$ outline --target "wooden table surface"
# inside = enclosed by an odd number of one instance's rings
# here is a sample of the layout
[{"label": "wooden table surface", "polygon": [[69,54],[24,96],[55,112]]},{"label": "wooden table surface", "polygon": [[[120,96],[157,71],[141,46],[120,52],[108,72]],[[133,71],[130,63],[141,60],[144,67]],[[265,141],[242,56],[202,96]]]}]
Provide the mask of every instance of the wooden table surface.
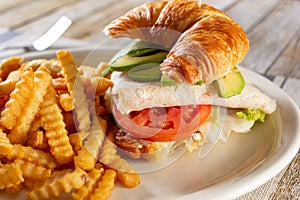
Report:
[{"label": "wooden table surface", "polygon": [[[91,46],[97,43],[105,42],[109,45],[117,45],[109,42],[102,32],[103,28],[113,19],[119,16],[132,8],[147,1],[144,0],[52,0],[0,0],[0,60],[11,55],[21,55],[33,51],[31,47],[32,42],[44,33],[63,15],[72,20],[72,24],[59,40],[50,47],[51,49],[60,48],[76,48],[84,46]],[[251,48],[245,59],[241,65],[265,75],[292,97],[299,107],[300,105],[300,0],[208,0],[203,2],[205,2],[213,5],[223,10],[234,18],[247,32],[250,42]],[[300,151],[295,158],[284,170],[271,180],[254,191],[238,199],[254,199],[263,193],[264,199],[299,199],[300,193]]]}]

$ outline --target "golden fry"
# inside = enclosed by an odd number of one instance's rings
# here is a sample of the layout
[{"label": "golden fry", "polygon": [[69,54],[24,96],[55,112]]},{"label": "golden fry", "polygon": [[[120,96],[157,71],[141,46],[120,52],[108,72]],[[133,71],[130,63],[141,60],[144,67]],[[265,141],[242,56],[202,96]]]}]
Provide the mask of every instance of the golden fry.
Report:
[{"label": "golden fry", "polygon": [[13,146],[14,145],[10,144],[10,142],[5,132],[4,134],[1,128],[0,129],[0,155],[7,155],[11,153]]},{"label": "golden fry", "polygon": [[26,179],[38,181],[39,180],[43,180],[51,176],[51,169],[49,169],[43,166],[40,166],[35,163],[29,161],[25,161],[20,159],[15,159],[17,160],[14,160],[15,165],[16,165],[20,168],[22,172],[22,176]]},{"label": "golden fry", "polygon": [[32,93],[34,86],[34,75],[32,71],[33,70],[28,70],[23,73],[22,77],[18,83],[16,84],[15,88],[11,94],[10,93],[10,98],[8,102],[5,104],[5,108],[1,113],[1,117],[0,122],[4,127],[8,129],[12,129],[15,125],[18,117],[20,116],[23,109],[27,103],[29,98],[32,97]]},{"label": "golden fry", "polygon": [[50,148],[48,143],[48,139],[45,134],[41,131],[37,131],[35,132],[31,132],[27,141],[27,145],[33,147],[35,149],[43,150],[44,151],[48,151]]},{"label": "golden fry", "polygon": [[80,149],[81,149],[83,145],[82,140],[78,133],[74,133],[69,135],[70,144],[72,145],[73,149],[73,150],[77,155]]},{"label": "golden fry", "polygon": [[76,169],[72,171],[68,170],[64,170],[59,173],[54,173],[52,177],[39,184],[36,184],[33,188],[28,194],[28,199],[33,200],[47,199],[51,199],[58,196],[62,193],[68,193],[72,190],[81,188],[84,185],[87,174],[85,171],[79,168],[76,168]]},{"label": "golden fry", "polygon": [[10,72],[6,80],[2,82],[0,80],[0,95],[9,95],[15,88],[16,83],[20,80],[23,73],[23,71],[19,70],[15,71]]},{"label": "golden fry", "polygon": [[105,169],[104,175],[103,175],[101,180],[98,184],[97,188],[95,190],[94,194],[91,195],[90,200],[106,200],[108,199],[110,195],[112,190],[113,190],[116,179],[116,173],[115,171],[111,169],[107,169],[106,171]]},{"label": "golden fry", "polygon": [[118,155],[117,156],[116,154],[115,159],[111,164],[110,162],[109,166],[117,171],[117,179],[126,187],[131,188],[135,187],[140,184],[140,178],[138,173],[133,169],[131,165],[129,165],[127,161],[123,159]]},{"label": "golden fry", "polygon": [[88,171],[94,168],[96,161],[96,160],[90,152],[83,146],[79,151],[77,156],[74,157],[74,165],[77,167],[85,170]]},{"label": "golden fry", "polygon": [[101,148],[100,158],[100,162],[106,165],[107,165],[113,162],[115,159],[117,155],[117,152],[116,145],[107,138],[106,137],[102,150]]},{"label": "golden fry", "polygon": [[[78,68],[71,53],[65,50],[59,50],[57,54],[57,59],[48,60],[44,59],[37,59],[21,64],[22,58],[11,58],[0,64],[0,115],[0,188],[12,192],[18,192],[24,187],[29,188],[28,199],[53,199],[64,193],[69,193],[73,190],[72,199],[108,199],[114,187],[116,179],[126,187],[135,187],[140,181],[138,173],[124,160],[117,154],[117,150],[110,134],[105,138],[108,128],[107,121],[101,117],[108,112],[102,100],[102,96],[113,84],[109,79],[100,77],[103,69],[107,68],[107,63],[103,63],[96,68],[88,66],[82,66]],[[8,65],[15,65],[11,68],[7,68]],[[7,132],[3,133],[2,128]]]},{"label": "golden fry", "polygon": [[50,169],[53,169],[58,166],[57,162],[51,154],[37,149],[33,149],[32,147],[27,146],[23,146],[19,144],[14,144],[11,153],[6,155],[5,156],[10,160],[21,159],[19,160],[29,161],[34,163],[40,166],[43,166]]},{"label": "golden fry", "polygon": [[84,92],[84,88],[83,88],[82,84],[78,83],[80,84],[76,84],[76,90],[73,91],[73,102],[75,107],[75,111],[77,119],[78,125],[78,130],[81,131],[89,131],[91,125],[90,114],[89,108],[86,96]]},{"label": "golden fry", "polygon": [[14,164],[6,164],[4,165],[0,164],[0,190],[4,189],[5,188],[10,188],[20,184],[20,183],[24,181],[23,176],[22,178],[22,173],[19,167]]},{"label": "golden fry", "polygon": [[18,118],[16,124],[12,129],[9,135],[8,136],[12,144],[25,144],[27,139],[27,135],[30,129],[32,123],[37,113],[38,113],[39,107],[47,91],[47,87],[48,87],[51,81],[51,76],[45,71],[49,71],[46,69],[41,67],[36,71],[34,73],[34,88],[33,95],[29,98],[27,103],[25,107],[24,107],[22,111],[22,115]]},{"label": "golden fry", "polygon": [[102,145],[105,135],[104,130],[105,128],[100,125],[97,117],[95,116],[94,116],[92,125],[91,130],[88,135],[84,144],[84,145],[88,151],[92,154],[92,156],[96,159],[98,158],[99,150],[101,149]]},{"label": "golden fry", "polygon": [[14,57],[10,57],[6,59],[3,60],[0,64],[0,78],[3,80],[5,80],[11,71],[17,70],[20,66],[20,64],[23,60],[23,58],[21,57],[16,56]]},{"label": "golden fry", "polygon": [[20,192],[23,187],[24,183],[25,182],[22,182],[17,185],[14,185],[10,187],[6,188],[5,187],[5,191],[7,191],[9,193],[15,193]]},{"label": "golden fry", "polygon": [[92,81],[92,85],[95,85],[96,87],[96,92],[94,92],[98,95],[101,95],[102,94],[106,91],[111,87],[113,87],[113,82],[110,80],[106,78],[102,77],[95,77],[97,78],[92,78],[91,81]]},{"label": "golden fry", "polygon": [[63,120],[63,116],[60,109],[58,105],[55,88],[52,83],[50,83],[45,98],[44,102],[41,103],[41,107],[39,113],[44,130],[46,130],[46,135],[48,139],[48,143],[50,147],[50,153],[54,156],[58,163],[63,164],[69,163],[73,160],[74,154],[73,150],[68,137],[68,133],[64,126],[66,126]]},{"label": "golden fry", "polygon": [[101,95],[109,88],[113,86],[113,82],[110,80],[106,78],[102,77],[94,77],[90,78],[86,77],[81,77],[82,84],[83,84],[86,89],[87,96],[89,97],[93,97],[96,95]]},{"label": "golden fry", "polygon": [[40,117],[38,112],[37,115],[36,115],[34,120],[31,125],[29,137],[30,137],[29,139],[31,138],[31,134],[35,133],[40,131],[42,126],[41,118]]},{"label": "golden fry", "polygon": [[18,81],[19,80],[6,80],[2,82],[0,82],[0,95],[9,95],[15,88],[15,86]]},{"label": "golden fry", "polygon": [[52,79],[52,82],[56,90],[56,91],[60,92],[58,91],[64,91],[64,93],[68,93],[68,89],[66,85],[65,79],[61,77],[57,77],[59,78]]},{"label": "golden fry", "polygon": [[[88,105],[84,91],[84,87],[82,86],[80,78],[78,75],[78,71],[76,63],[73,58],[72,54],[68,51],[64,50],[61,50],[57,52],[57,57],[60,62],[62,67],[62,71],[67,85],[68,90],[73,100],[74,105],[78,123],[78,127],[79,131],[88,131],[90,128],[91,122],[89,117],[90,113],[88,109]],[[76,81],[76,77],[77,79],[79,81]],[[74,87],[76,87],[75,91]]]},{"label": "golden fry", "polygon": [[72,198],[75,200],[82,200],[89,199],[90,196],[94,191],[103,174],[104,170],[105,169],[101,168],[99,169],[93,169],[89,172],[85,182],[84,186],[78,189],[74,192],[72,194]]},{"label": "golden fry", "polygon": [[57,56],[62,68],[62,72],[66,82],[68,90],[71,95],[73,95],[73,89],[78,73],[77,65],[72,55],[69,51],[65,50],[60,50],[56,52]]},{"label": "golden fry", "polygon": [[22,64],[21,69],[24,70],[31,69],[32,71],[36,71],[39,67],[43,65],[43,63],[47,61],[46,59],[33,59],[35,60],[28,61]]},{"label": "golden fry", "polygon": [[49,60],[45,59],[34,59],[36,60],[32,60],[26,63],[22,66],[24,70],[25,69],[30,68],[34,71],[35,71],[41,66],[42,66],[48,69],[50,73],[53,78],[59,77],[61,72],[61,68],[60,64],[57,59],[53,59]]},{"label": "golden fry", "polygon": [[65,94],[60,94],[59,97],[59,103],[63,110],[66,111],[72,111],[74,108],[72,97],[67,93],[63,93]]}]

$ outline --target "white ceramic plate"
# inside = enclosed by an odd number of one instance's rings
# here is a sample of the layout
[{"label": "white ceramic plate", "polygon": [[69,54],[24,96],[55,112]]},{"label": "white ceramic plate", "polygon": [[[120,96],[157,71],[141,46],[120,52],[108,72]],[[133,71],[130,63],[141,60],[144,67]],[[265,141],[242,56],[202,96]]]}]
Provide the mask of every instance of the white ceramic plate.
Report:
[{"label": "white ceramic plate", "polygon": [[[230,137],[228,142],[218,144],[208,157],[202,160],[198,158],[199,151],[189,155],[185,154],[170,165],[154,172],[144,173],[141,174],[141,184],[137,187],[133,189],[128,189],[117,185],[111,196],[110,200],[125,199],[223,199],[232,199],[240,196],[256,188],[278,174],[293,158],[296,154],[300,146],[299,113],[299,109],[290,97],[284,92],[267,79],[242,67],[242,70],[247,80],[254,84],[268,95],[276,99],[278,104],[278,108],[276,112],[268,117],[265,123],[257,123],[253,128],[250,134],[235,134]],[[95,66],[101,61],[108,61],[117,49],[109,48],[101,48],[103,49],[85,50],[73,50],[72,52],[78,64],[86,64]],[[44,52],[42,53],[36,53],[25,56],[26,59],[45,58],[55,58],[55,52]],[[26,194],[24,191],[16,195],[9,195],[3,192],[0,193],[0,199],[24,199]]]}]

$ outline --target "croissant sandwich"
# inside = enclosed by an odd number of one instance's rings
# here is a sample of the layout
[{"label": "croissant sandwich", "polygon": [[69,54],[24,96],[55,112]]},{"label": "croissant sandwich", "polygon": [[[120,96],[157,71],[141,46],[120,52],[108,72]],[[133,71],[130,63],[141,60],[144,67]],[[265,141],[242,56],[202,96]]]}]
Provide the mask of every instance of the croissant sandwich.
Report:
[{"label": "croissant sandwich", "polygon": [[[209,142],[210,135],[218,135],[217,139],[226,140],[232,132],[240,133],[249,132],[256,121],[264,121],[267,114],[273,113],[276,109],[276,101],[265,94],[252,84],[246,82],[238,65],[244,58],[249,48],[249,42],[246,33],[232,18],[223,12],[209,5],[192,0],[163,0],[144,4],[131,10],[124,15],[116,19],[105,27],[104,33],[114,38],[120,38],[125,37],[134,39],[133,43],[116,54],[109,63],[109,67],[103,72],[103,76],[110,76],[115,85],[106,97],[111,99],[111,109],[117,125],[121,128],[115,132],[115,143],[132,157],[150,160],[156,160],[164,158],[178,149],[184,149],[192,151]],[[211,141],[213,145],[217,141]]]}]

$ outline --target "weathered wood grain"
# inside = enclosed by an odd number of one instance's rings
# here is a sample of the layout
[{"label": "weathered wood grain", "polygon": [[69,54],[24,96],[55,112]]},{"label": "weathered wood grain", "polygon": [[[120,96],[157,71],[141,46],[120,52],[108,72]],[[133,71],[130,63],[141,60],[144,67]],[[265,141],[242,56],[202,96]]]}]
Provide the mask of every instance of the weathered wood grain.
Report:
[{"label": "weathered wood grain", "polygon": [[223,10],[225,10],[235,3],[239,1],[237,0],[220,0],[222,1],[218,0],[203,0],[202,2],[212,5],[217,8]]},{"label": "weathered wood grain", "polygon": [[80,38],[83,39],[95,34],[101,33],[105,26],[114,19],[124,14],[131,9],[141,4],[141,1],[123,0],[124,2],[123,4],[117,3],[119,2],[113,3],[110,6],[103,10],[91,13],[88,17],[82,19],[76,22],[69,28],[65,34],[68,37],[76,38]]},{"label": "weathered wood grain", "polygon": [[33,1],[26,3],[23,4],[10,10],[10,12],[6,12],[0,13],[0,26],[3,26],[11,28],[16,28],[24,24],[29,22],[34,19],[40,17],[38,16],[44,15],[54,10],[55,9],[67,4],[76,1],[74,0],[63,0],[65,1],[57,0],[53,0],[49,1]]},{"label": "weathered wood grain", "polygon": [[278,6],[281,1],[282,0],[263,0],[265,1],[257,0],[242,0],[244,1],[239,1],[228,9],[226,13],[233,17],[244,29],[247,33],[248,32],[252,29],[259,23],[277,6]]},{"label": "weathered wood grain", "polygon": [[287,79],[283,85],[283,87],[282,87],[285,92],[294,100],[299,107],[300,107],[300,92],[299,88],[300,84],[300,79],[288,78],[290,79]]},{"label": "weathered wood grain", "polygon": [[[41,16],[40,18],[30,23],[28,23],[18,28],[17,30],[25,33],[30,32],[34,34],[39,35],[47,31],[61,16],[65,16],[69,18],[72,22],[72,26],[75,26],[74,25],[77,21],[84,20],[89,16],[94,13],[100,13],[104,10],[108,9],[111,5],[118,2],[118,0],[107,0],[103,1],[95,0],[87,0],[85,1],[81,1],[77,3],[69,4],[66,6],[59,8],[56,9],[55,12],[52,12],[46,15]],[[84,29],[80,28],[81,31],[84,31]]]},{"label": "weathered wood grain", "polygon": [[1,0],[0,2],[1,4],[0,9],[0,13],[2,13],[8,11],[9,11],[15,7],[18,7],[28,3],[29,2],[33,0]]},{"label": "weathered wood grain", "polygon": [[274,62],[267,71],[268,74],[275,75],[282,75],[286,77],[291,77],[300,79],[300,28],[297,33],[296,31],[295,37],[292,38],[290,42],[278,58],[278,59],[274,60]]},{"label": "weathered wood grain", "polygon": [[283,51],[287,46],[289,42],[295,34],[300,26],[299,10],[300,10],[300,1],[282,1],[282,3],[269,15],[260,23],[249,33],[250,46],[250,50],[245,59],[241,65],[257,71],[263,73],[266,71],[277,57],[281,56]]}]

